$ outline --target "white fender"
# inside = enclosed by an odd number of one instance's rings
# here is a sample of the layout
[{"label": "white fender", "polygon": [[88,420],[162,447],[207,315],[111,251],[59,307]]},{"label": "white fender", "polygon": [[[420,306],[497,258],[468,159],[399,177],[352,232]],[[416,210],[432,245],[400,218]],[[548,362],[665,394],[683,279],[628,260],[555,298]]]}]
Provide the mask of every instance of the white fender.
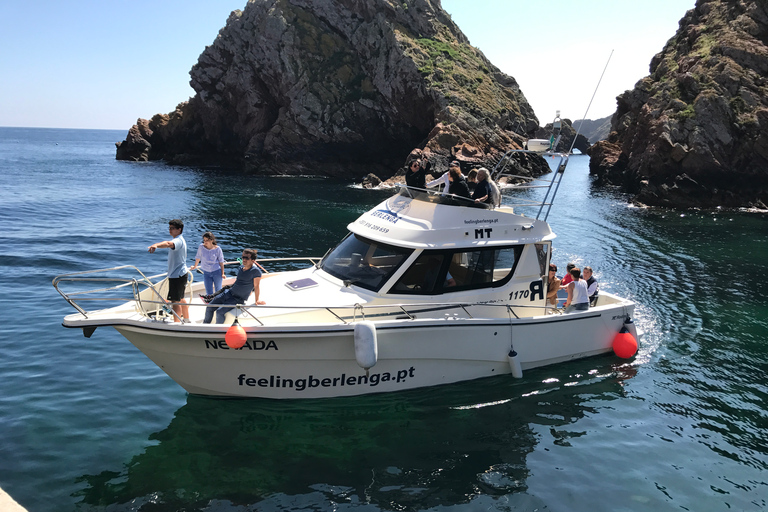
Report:
[{"label": "white fender", "polygon": [[624,326],[628,331],[635,339],[635,340],[639,342],[640,340],[639,341],[637,330],[635,325],[631,318],[628,317],[625,321]]},{"label": "white fender", "polygon": [[519,379],[523,377],[521,365],[517,352],[511,348],[508,354],[508,360],[511,371],[513,377]]},{"label": "white fender", "polygon": [[374,366],[377,362],[378,353],[377,346],[377,336],[375,324],[369,321],[362,321],[355,323],[354,332],[355,354],[358,365],[362,368],[366,370]]}]

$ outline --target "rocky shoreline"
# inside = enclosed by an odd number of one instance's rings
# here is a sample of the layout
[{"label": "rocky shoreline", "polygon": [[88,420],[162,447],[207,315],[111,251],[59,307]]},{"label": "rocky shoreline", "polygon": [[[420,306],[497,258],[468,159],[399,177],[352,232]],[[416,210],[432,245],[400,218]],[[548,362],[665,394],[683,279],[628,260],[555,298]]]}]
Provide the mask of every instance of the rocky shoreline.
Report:
[{"label": "rocky shoreline", "polygon": [[190,74],[195,96],[180,104],[174,112],[140,120],[130,130],[125,140],[116,144],[118,160],[163,160],[180,164],[222,162],[259,174],[313,174],[361,177],[371,172],[386,178],[402,165],[414,149],[423,153],[442,171],[453,158],[490,167],[510,148],[520,147],[539,127],[538,120],[515,80],[491,64],[467,39],[436,0],[369,0],[365,2],[322,0],[255,0],[231,14],[215,41],[205,49]]},{"label": "rocky shoreline", "polygon": [[[542,127],[515,80],[498,69],[468,41],[437,0],[367,0],[251,0],[243,10],[233,11],[215,41],[205,49],[189,74],[196,94],[170,113],[139,120],[117,146],[118,160],[162,160],[181,165],[224,165],[257,174],[343,176],[359,180],[369,175],[384,181],[397,177],[406,163],[417,156],[430,160],[436,173],[444,172],[451,160],[460,160],[465,167],[492,167],[508,149],[521,148],[528,138],[548,138],[552,124]],[[768,193],[768,6],[744,0],[699,0],[680,22],[680,28],[650,64],[650,74],[617,98],[617,110],[610,120],[610,136],[592,146],[581,133],[577,138],[570,121],[564,122],[561,152],[572,146],[590,155],[590,171],[597,185],[617,185],[643,205],[675,207],[767,207]],[[521,173],[536,176],[548,171],[542,159],[532,158],[521,164]],[[592,128],[602,134],[608,129],[603,122]]]},{"label": "rocky shoreline", "polygon": [[617,185],[634,196],[636,202],[652,206],[683,207],[741,207],[765,209],[768,202],[768,43],[768,5],[740,0],[698,0],[696,6],[681,20],[679,29],[652,61],[649,76],[639,81],[634,88],[618,97],[618,108],[611,121],[611,134],[606,141],[599,142],[590,149],[590,171],[597,183]]}]

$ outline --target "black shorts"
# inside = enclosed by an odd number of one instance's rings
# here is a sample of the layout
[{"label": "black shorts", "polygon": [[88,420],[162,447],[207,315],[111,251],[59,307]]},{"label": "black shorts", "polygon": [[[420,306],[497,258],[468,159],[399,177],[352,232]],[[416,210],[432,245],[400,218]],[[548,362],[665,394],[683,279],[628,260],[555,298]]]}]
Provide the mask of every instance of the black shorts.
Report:
[{"label": "black shorts", "polygon": [[174,302],[178,302],[183,299],[186,286],[188,279],[186,274],[177,278],[169,278],[168,281],[169,284],[167,300]]}]

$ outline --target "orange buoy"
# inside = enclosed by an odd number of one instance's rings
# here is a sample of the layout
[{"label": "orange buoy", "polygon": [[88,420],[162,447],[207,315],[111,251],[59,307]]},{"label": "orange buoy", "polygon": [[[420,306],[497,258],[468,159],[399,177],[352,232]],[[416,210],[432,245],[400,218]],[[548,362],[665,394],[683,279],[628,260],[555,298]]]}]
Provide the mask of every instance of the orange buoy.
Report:
[{"label": "orange buoy", "polygon": [[244,346],[247,340],[247,335],[244,329],[239,324],[238,320],[236,318],[234,322],[230,327],[226,333],[225,338],[225,342],[229,347],[234,349],[238,349]]},{"label": "orange buoy", "polygon": [[637,341],[634,336],[630,333],[626,327],[623,327],[621,331],[616,335],[613,341],[612,348],[617,356],[626,359],[633,357],[637,351],[638,346]]}]

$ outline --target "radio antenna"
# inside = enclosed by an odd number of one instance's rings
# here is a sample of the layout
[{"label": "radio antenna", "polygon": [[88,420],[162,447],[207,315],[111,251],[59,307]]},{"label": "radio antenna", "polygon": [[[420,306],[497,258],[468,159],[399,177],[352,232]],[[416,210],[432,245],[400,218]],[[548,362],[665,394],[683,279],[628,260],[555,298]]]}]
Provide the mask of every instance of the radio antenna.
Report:
[{"label": "radio antenna", "polygon": [[585,112],[582,118],[569,150],[568,153],[569,155],[572,151],[583,124],[587,117],[590,108],[599,87],[612,56],[614,50],[611,51],[602,73],[595,89]]}]

